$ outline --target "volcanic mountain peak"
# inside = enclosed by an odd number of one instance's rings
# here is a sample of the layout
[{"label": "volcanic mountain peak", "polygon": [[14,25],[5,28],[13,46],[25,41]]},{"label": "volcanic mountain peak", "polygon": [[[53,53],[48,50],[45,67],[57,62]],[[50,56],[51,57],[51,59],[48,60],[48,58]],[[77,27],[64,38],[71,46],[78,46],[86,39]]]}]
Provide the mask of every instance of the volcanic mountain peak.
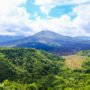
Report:
[{"label": "volcanic mountain peak", "polygon": [[64,39],[69,38],[71,38],[63,35],[58,34],[55,32],[47,30],[44,30],[32,36],[39,38],[40,38],[44,39],[42,38],[46,39],[44,38],[49,39],[55,39],[66,38]]}]

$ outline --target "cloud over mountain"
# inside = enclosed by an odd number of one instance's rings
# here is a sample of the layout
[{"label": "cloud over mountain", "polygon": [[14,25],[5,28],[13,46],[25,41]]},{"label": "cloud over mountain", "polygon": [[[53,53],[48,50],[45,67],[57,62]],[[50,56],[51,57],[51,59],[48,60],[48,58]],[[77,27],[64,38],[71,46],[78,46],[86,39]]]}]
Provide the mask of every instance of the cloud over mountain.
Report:
[{"label": "cloud over mountain", "polygon": [[[57,33],[69,36],[81,36],[79,35],[86,36],[90,36],[90,10],[89,12],[90,8],[89,0],[56,0],[36,0],[33,2],[32,2],[33,0],[31,0],[32,4],[31,4],[27,2],[30,0],[0,0],[0,34],[5,35],[30,35],[38,32],[42,30],[49,30],[57,32]],[[61,15],[57,15],[60,17],[53,17],[50,15],[50,11],[52,11],[52,8],[59,6],[60,13],[63,5],[64,9],[66,5],[67,7],[68,5],[72,6],[71,9],[73,11],[69,11],[69,13],[64,13]],[[33,13],[29,12],[35,8],[37,11],[38,12],[33,12],[36,14],[31,14]],[[39,12],[36,7],[37,7],[41,10]],[[28,8],[27,7],[30,7],[28,13],[27,10]],[[36,19],[34,19],[30,16],[32,16]],[[27,4],[31,5],[29,6],[27,6]],[[42,19],[42,16],[46,16],[44,17]],[[26,8],[25,6],[26,5]]]}]

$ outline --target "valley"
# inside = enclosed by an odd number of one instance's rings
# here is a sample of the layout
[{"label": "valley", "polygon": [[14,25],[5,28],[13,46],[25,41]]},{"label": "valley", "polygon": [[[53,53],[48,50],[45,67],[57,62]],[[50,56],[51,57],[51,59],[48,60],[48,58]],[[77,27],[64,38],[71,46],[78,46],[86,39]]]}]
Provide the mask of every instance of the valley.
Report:
[{"label": "valley", "polygon": [[90,90],[90,0],[0,0],[0,90]]},{"label": "valley", "polygon": [[71,37],[61,35],[54,32],[48,31],[42,31],[40,32],[35,34],[31,36],[25,37],[20,37],[22,38],[17,37],[11,38],[13,36],[7,36],[10,37],[3,41],[1,39],[0,44],[0,86],[0,90],[89,90],[90,88],[90,40],[86,40],[78,39]]}]

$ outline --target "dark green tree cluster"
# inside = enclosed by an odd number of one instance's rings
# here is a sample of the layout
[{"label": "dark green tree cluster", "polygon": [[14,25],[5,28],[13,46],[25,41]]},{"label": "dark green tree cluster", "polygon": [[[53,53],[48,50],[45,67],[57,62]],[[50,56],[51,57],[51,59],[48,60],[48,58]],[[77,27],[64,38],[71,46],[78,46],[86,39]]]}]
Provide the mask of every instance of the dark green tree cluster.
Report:
[{"label": "dark green tree cluster", "polygon": [[84,62],[83,63],[82,68],[73,70],[67,68],[64,64],[65,59],[63,59],[63,58],[46,52],[41,50],[32,49],[24,48],[0,48],[0,90],[89,90],[90,88],[90,71],[89,73],[90,67],[90,56],[88,55],[90,52],[90,51],[85,54],[85,57],[87,57],[87,60]]}]

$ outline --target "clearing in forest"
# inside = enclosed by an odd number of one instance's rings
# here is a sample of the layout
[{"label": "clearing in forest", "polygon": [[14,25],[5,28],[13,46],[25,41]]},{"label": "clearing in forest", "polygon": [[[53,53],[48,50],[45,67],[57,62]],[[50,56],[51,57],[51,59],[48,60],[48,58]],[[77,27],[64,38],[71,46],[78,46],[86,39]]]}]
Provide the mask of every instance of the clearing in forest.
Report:
[{"label": "clearing in forest", "polygon": [[67,67],[72,69],[81,68],[82,64],[83,61],[86,60],[86,57],[82,56],[75,55],[72,55],[68,56],[64,56],[62,57],[66,59],[65,63]]}]

